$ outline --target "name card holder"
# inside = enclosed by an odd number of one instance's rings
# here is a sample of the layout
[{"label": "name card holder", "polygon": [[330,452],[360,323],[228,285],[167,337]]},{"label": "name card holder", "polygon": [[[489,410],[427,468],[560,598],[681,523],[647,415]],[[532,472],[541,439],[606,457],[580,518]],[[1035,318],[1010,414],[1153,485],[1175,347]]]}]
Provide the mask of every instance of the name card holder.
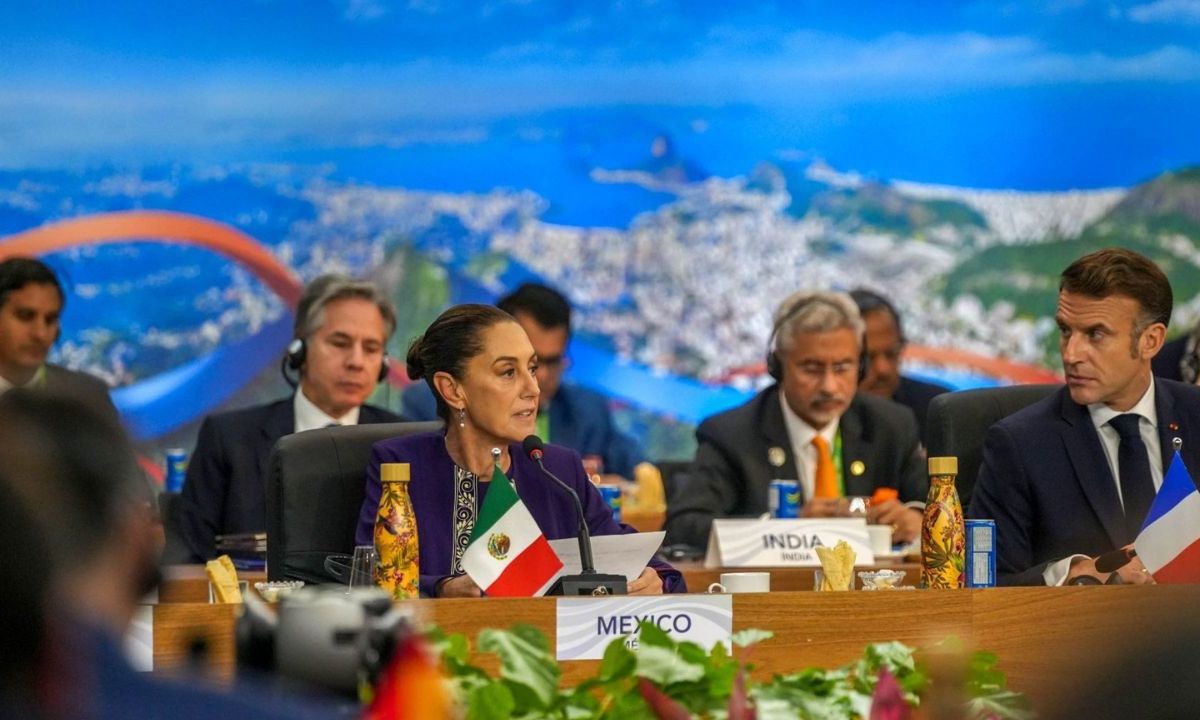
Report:
[{"label": "name card holder", "polygon": [[815,550],[821,546],[832,547],[844,539],[856,553],[856,565],[869,565],[876,562],[869,543],[866,521],[862,518],[818,518],[814,519],[716,519],[713,523],[704,564],[709,568],[721,568],[792,566],[821,566]]},{"label": "name card holder", "polygon": [[731,647],[732,621],[732,597],[728,595],[704,595],[690,594],[659,597],[561,598],[556,600],[556,660],[597,660],[603,658],[604,650],[612,641],[624,638],[628,646],[636,650],[636,634],[642,620],[653,623],[677,641],[695,642],[707,650],[719,642]]}]

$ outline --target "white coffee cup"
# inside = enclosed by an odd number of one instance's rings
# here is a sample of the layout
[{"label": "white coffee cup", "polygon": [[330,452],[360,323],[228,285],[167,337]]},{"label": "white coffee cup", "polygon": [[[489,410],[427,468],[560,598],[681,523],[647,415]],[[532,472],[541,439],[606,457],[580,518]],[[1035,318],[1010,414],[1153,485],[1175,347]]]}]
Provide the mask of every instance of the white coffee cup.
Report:
[{"label": "white coffee cup", "polygon": [[735,573],[721,573],[719,582],[711,584],[708,589],[708,593],[733,593],[770,592],[770,572],[737,572]]},{"label": "white coffee cup", "polygon": [[867,525],[870,549],[874,555],[886,555],[891,553],[892,547],[893,529],[891,525]]}]

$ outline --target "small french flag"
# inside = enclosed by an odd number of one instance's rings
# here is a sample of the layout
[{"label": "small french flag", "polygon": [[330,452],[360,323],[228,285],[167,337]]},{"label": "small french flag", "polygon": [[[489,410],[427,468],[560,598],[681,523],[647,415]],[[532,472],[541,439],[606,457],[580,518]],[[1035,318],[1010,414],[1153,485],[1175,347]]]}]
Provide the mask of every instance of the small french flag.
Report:
[{"label": "small french flag", "polygon": [[1180,456],[1176,451],[1142,529],[1134,543],[1137,554],[1157,583],[1200,583],[1200,495]]}]

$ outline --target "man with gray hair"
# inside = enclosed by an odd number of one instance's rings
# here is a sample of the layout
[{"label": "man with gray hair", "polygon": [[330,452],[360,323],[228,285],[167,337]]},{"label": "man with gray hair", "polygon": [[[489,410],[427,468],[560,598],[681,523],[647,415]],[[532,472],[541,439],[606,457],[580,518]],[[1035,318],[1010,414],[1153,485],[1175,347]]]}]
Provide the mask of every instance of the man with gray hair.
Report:
[{"label": "man with gray hair", "polygon": [[[390,301],[374,284],[339,275],[324,275],[308,284],[296,310],[294,337],[283,360],[285,378],[298,389],[291,398],[207,417],[202,425],[178,505],[178,528],[186,555],[171,560],[206,560],[215,556],[215,535],[266,531],[265,486],[270,451],[282,435],[330,426],[403,421],[403,417],[364,403],[379,381],[387,377],[385,346],[396,326],[396,313]],[[298,374],[298,383],[292,379],[289,370]]]},{"label": "man with gray hair", "polygon": [[843,292],[799,292],[786,299],[776,311],[767,360],[768,373],[776,381],[745,404],[706,419],[696,431],[698,447],[684,492],[677,492],[668,505],[667,543],[705,546],[714,517],[754,517],[768,511],[768,486],[773,479],[799,480],[803,517],[825,517],[846,514],[848,496],[871,496],[879,488],[894,488],[896,496],[870,504],[867,522],[893,525],[894,542],[908,542],[920,536],[921,504],[929,488],[913,412],[890,401],[855,392],[865,368],[863,350],[864,325],[855,302]]}]

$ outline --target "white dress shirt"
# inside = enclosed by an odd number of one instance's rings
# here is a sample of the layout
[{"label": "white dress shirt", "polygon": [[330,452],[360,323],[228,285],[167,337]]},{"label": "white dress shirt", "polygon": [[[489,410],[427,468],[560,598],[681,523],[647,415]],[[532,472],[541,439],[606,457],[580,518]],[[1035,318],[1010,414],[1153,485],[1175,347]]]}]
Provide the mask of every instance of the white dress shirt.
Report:
[{"label": "white dress shirt", "polygon": [[[1139,415],[1139,431],[1148,453],[1152,481],[1156,494],[1163,481],[1163,471],[1160,437],[1158,433],[1155,394],[1155,383],[1152,375],[1150,383],[1140,400],[1130,409],[1124,412],[1114,410],[1103,403],[1094,403],[1087,406],[1091,418],[1101,442],[1107,463],[1115,483],[1118,497],[1123,502],[1118,461],[1120,437],[1116,429],[1109,424],[1112,419],[1120,415],[1131,413]],[[1085,555],[1074,555],[1048,565],[1043,574],[1047,585],[1060,585],[1065,581],[1072,561]]]},{"label": "white dress shirt", "polygon": [[[46,372],[45,365],[41,365],[29,381],[18,387],[32,388],[44,382]],[[0,395],[18,386],[0,374]]]},{"label": "white dress shirt", "polygon": [[812,443],[815,436],[819,434],[827,441],[832,456],[836,437],[839,427],[840,417],[835,419],[824,428],[817,431],[790,408],[783,392],[779,392],[778,396],[782,408],[785,426],[792,448],[798,476],[803,492],[802,498],[806,501],[814,496],[817,459],[817,449]]},{"label": "white dress shirt", "polygon": [[340,418],[331,417],[310,401],[304,394],[301,388],[294,393],[294,431],[299,432],[327,427],[334,424],[341,425],[358,425],[360,407],[356,406]]}]

